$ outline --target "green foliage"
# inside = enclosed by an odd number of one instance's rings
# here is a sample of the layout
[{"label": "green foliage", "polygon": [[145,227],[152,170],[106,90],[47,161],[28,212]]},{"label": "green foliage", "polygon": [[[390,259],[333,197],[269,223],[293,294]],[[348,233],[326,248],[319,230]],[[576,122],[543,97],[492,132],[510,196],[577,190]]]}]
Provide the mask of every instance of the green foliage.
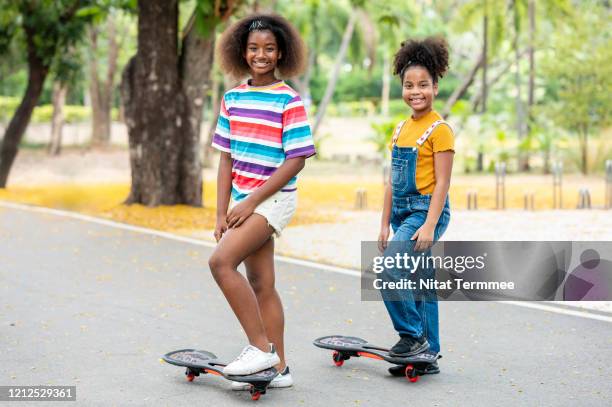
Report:
[{"label": "green foliage", "polygon": [[393,119],[380,123],[373,123],[371,126],[375,133],[368,139],[376,145],[377,152],[378,152],[385,157],[388,156],[389,146],[391,142],[394,130],[400,121],[404,120],[405,116],[401,115],[397,115]]},{"label": "green foliage", "polygon": [[542,109],[543,114],[547,115],[555,125],[562,127],[579,136],[581,149],[587,142],[589,136],[611,124],[610,108],[612,101],[610,90],[612,86],[612,49],[610,45],[609,18],[609,11],[594,2],[589,3],[575,13],[567,26],[561,27],[550,37],[551,49],[547,51],[543,66],[543,74],[550,79],[546,89],[548,102]]},{"label": "green foliage", "polygon": [[[587,165],[587,173],[597,173],[602,174],[605,170],[605,161],[612,159],[612,146],[609,141],[611,136],[609,134],[602,134],[596,137],[592,137],[588,146],[588,151],[589,159]],[[555,156],[562,161],[564,165],[564,169],[568,172],[578,172],[582,170],[582,157],[579,143],[576,138],[569,137],[564,141],[565,146]]]},{"label": "green foliage", "polygon": [[78,0],[27,0],[21,1],[11,0],[0,14],[0,39],[0,55],[6,56],[10,51],[14,42],[18,42],[18,49],[24,56],[28,51],[28,41],[32,44],[34,53],[59,81],[70,82],[76,80],[83,64],[76,46],[83,38],[83,34],[86,26],[101,15],[101,8],[97,3],[103,4],[111,1]]},{"label": "green foliage", "polygon": [[4,123],[8,122],[19,105],[20,99],[16,97],[8,97],[0,96],[0,122]]},{"label": "green foliage", "polygon": [[321,147],[323,142],[327,139],[331,137],[331,134],[328,133],[318,136],[313,140],[315,149],[315,151],[319,152],[313,157],[317,160],[321,160],[321,156],[320,152],[323,151]]},{"label": "green foliage", "polygon": [[[485,154],[485,166],[496,161],[513,159],[519,151],[528,152],[534,157],[535,166],[546,160],[565,159],[569,168],[579,168],[580,146],[578,135],[587,134],[594,142],[589,143],[590,165],[595,169],[611,150],[604,145],[606,138],[597,136],[612,124],[610,120],[612,64],[609,28],[610,10],[603,1],[540,0],[536,2],[536,78],[536,99],[531,111],[530,136],[519,144],[516,135],[516,84],[513,45],[515,27],[519,28],[519,51],[525,51],[528,44],[528,0],[441,0],[422,2],[391,2],[384,0],[358,1],[367,16],[359,18],[346,60],[351,69],[342,69],[328,114],[332,116],[349,117],[377,116],[380,106],[384,56],[392,56],[404,39],[442,33],[450,43],[450,71],[440,82],[435,107],[439,111],[449,96],[461,83],[481,49],[483,16],[487,11],[489,42],[487,114],[483,115],[473,113],[473,98],[480,92],[481,80],[480,72],[465,96],[452,107],[450,120],[465,140],[461,154],[467,167],[473,168],[479,150]],[[21,96],[27,84],[26,45],[23,27],[25,23],[41,29],[34,39],[41,53],[56,49],[57,53],[51,58],[51,75],[72,81],[67,104],[82,104],[88,78],[79,73],[88,58],[96,58],[100,64],[101,77],[106,70],[108,49],[104,29],[100,29],[98,53],[93,55],[82,52],[83,25],[103,22],[107,13],[118,9],[136,13],[137,0],[87,0],[79,2],[74,22],[66,26],[58,23],[60,17],[73,4],[73,0],[5,0],[0,15],[0,95]],[[315,58],[309,84],[314,110],[321,99],[349,16],[357,4],[349,0],[303,0],[259,1],[263,9],[271,6],[295,24]],[[193,14],[199,34],[209,35],[228,6],[246,3],[240,14],[248,13],[254,2],[222,0],[180,0],[183,27]],[[136,18],[125,18],[123,22],[125,39],[120,50],[118,66],[124,66],[135,47]],[[411,111],[401,98],[401,87],[396,77],[391,77],[390,117],[408,117]],[[33,121],[48,121],[52,81],[47,81]],[[529,68],[527,54],[523,52],[519,66],[522,96],[526,99]],[[0,121],[9,121],[18,99],[0,98]],[[88,120],[88,114],[75,109],[69,115],[69,121]],[[382,146],[390,132],[378,124],[376,130]],[[24,10],[31,4],[37,5],[26,19]],[[364,62],[367,57],[373,65]]]},{"label": "green foliage", "polygon": [[21,149],[32,150],[36,150],[40,151],[48,149],[49,144],[47,143],[32,142],[25,139],[22,139],[19,145],[20,150]]},{"label": "green foliage", "polygon": [[401,115],[405,117],[405,116],[409,114],[410,110],[409,106],[407,106],[403,99],[399,98],[400,99],[391,99],[389,102],[389,114],[392,118],[393,117]]},{"label": "green foliage", "polygon": [[[64,119],[66,123],[73,123],[87,121],[91,115],[91,111],[90,107],[66,105],[63,110],[64,114]],[[34,109],[31,120],[35,123],[51,122],[53,111],[53,106],[49,104],[38,106]]]},{"label": "green foliage", "polygon": [[17,35],[19,29],[20,19],[16,7],[3,7],[3,9],[0,13],[0,55],[4,55],[9,52],[11,44],[12,38]]},{"label": "green foliage", "polygon": [[375,115],[378,109],[377,104],[372,100],[363,100],[359,101],[355,101],[335,103],[328,106],[327,112],[329,116],[344,117],[362,117]]},{"label": "green foliage", "polygon": [[[355,67],[349,72],[345,72],[340,77],[337,84],[333,99],[334,102],[341,102],[356,101],[366,99],[371,100],[380,99],[381,95],[382,79],[382,70],[380,66],[371,73],[373,74],[368,74],[367,70],[359,67]],[[326,72],[320,72],[312,78],[310,86],[313,100],[317,104],[323,96],[327,82],[327,77]],[[391,98],[401,98],[401,88],[398,81],[391,81]]]},{"label": "green foliage", "polygon": [[545,72],[556,80],[548,89],[550,98],[556,100],[549,110],[557,122],[574,131],[579,132],[583,127],[596,129],[610,125],[610,107],[612,103],[612,97],[609,91],[612,87],[612,49],[610,45],[610,33],[604,28],[608,25],[605,20],[592,15],[578,17],[575,25],[562,30],[555,36],[554,51],[550,53],[544,65]]},{"label": "green foliage", "polygon": [[195,13],[195,22],[197,30],[203,37],[207,37],[214,33],[216,25],[221,22],[218,10],[216,6],[219,2],[212,0],[201,0],[196,2],[194,13]]},{"label": "green foliage", "polygon": [[[66,123],[75,123],[87,121],[91,119],[91,108],[86,106],[74,105],[64,105],[64,118]],[[12,117],[20,102],[20,99],[15,97],[6,97],[0,96],[0,123],[7,123]],[[53,112],[53,106],[50,104],[43,104],[35,108],[31,118],[31,122],[36,123],[49,123],[51,120]],[[112,116],[115,120],[118,115],[117,109],[113,109]]]}]

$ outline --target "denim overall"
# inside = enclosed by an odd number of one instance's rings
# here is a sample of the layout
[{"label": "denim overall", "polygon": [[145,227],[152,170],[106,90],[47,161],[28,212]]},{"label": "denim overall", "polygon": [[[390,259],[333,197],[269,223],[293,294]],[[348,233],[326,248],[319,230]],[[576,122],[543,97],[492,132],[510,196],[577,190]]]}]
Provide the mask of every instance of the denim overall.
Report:
[{"label": "denim overall", "polygon": [[[393,143],[392,156],[391,182],[392,186],[392,209],[390,221],[394,235],[384,256],[396,256],[391,251],[396,250],[398,244],[393,242],[402,242],[399,246],[410,255],[414,254],[420,256],[421,252],[416,253],[412,250],[416,241],[410,242],[411,237],[425,222],[430,204],[431,195],[421,195],[417,189],[415,177],[418,153],[418,147],[398,147],[395,142],[402,124],[396,130],[396,136]],[[434,292],[427,293],[426,300],[415,299],[411,290],[400,290],[399,297],[392,298],[383,294],[383,299],[396,331],[401,335],[408,335],[414,337],[425,336],[430,345],[430,352],[440,352],[439,335],[438,303]],[[448,196],[434,232],[434,242],[438,240],[445,231],[450,220],[450,210]],[[383,272],[383,280],[398,281],[407,276],[405,270],[390,269]],[[417,271],[419,278],[435,278],[435,269],[423,269]],[[443,122],[437,122],[416,142],[419,146],[427,139],[435,127]],[[430,251],[424,255],[430,255]]]}]

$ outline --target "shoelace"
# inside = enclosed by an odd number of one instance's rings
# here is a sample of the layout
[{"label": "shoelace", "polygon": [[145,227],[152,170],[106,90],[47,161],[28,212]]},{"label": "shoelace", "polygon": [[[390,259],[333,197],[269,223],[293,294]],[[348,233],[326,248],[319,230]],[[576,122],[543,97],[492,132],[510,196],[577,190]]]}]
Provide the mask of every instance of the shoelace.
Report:
[{"label": "shoelace", "polygon": [[242,360],[247,361],[252,359],[256,354],[255,349],[253,346],[249,345],[250,346],[245,347],[241,353],[238,357],[237,360]]}]

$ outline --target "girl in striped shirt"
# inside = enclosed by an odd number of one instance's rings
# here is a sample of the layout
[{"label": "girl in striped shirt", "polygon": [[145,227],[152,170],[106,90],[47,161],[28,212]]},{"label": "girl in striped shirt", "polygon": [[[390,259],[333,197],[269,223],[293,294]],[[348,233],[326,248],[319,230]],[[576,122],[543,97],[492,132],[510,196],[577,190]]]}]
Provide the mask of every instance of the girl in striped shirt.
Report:
[{"label": "girl in striped shirt", "polygon": [[[304,168],[305,159],[316,154],[304,105],[297,92],[276,76],[276,71],[283,77],[292,77],[300,72],[304,64],[304,45],[295,28],[285,19],[276,15],[259,14],[247,17],[235,23],[222,36],[219,46],[220,62],[224,72],[238,78],[250,76],[250,80],[224,93],[212,146],[221,151],[217,183],[217,221],[214,235],[218,243],[208,263],[214,277],[247,335],[249,343],[238,357],[223,370],[226,375],[247,375],[275,366],[279,373],[271,383],[271,387],[287,387],[292,385],[292,379],[285,361],[283,340],[284,320],[282,303],[274,285],[274,235],[279,236],[295,211],[297,200],[296,175]],[[246,280],[236,269],[241,262],[246,266]],[[232,388],[241,389],[247,387],[235,382]]]}]

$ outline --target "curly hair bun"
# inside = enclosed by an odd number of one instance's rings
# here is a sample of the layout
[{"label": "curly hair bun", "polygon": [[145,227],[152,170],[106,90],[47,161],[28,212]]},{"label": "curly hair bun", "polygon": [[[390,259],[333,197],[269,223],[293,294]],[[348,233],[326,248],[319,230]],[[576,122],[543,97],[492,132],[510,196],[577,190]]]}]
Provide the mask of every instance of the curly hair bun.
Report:
[{"label": "curly hair bun", "polygon": [[302,72],[305,65],[305,45],[298,32],[292,24],[282,16],[274,14],[252,14],[232,24],[221,36],[218,47],[218,53],[221,67],[223,71],[238,79],[242,78],[249,73],[249,67],[244,57],[249,34],[254,31],[270,30],[276,38],[278,48],[283,58],[278,60],[277,67],[282,77],[293,77],[298,75]]},{"label": "curly hair bun", "polygon": [[443,37],[428,37],[422,40],[413,39],[402,42],[401,47],[395,56],[393,75],[399,75],[403,82],[403,75],[407,68],[414,66],[421,66],[427,69],[435,83],[447,72],[449,58],[448,45],[446,41]]}]

